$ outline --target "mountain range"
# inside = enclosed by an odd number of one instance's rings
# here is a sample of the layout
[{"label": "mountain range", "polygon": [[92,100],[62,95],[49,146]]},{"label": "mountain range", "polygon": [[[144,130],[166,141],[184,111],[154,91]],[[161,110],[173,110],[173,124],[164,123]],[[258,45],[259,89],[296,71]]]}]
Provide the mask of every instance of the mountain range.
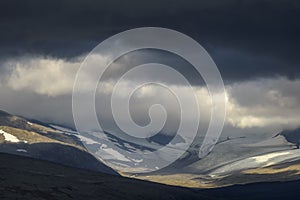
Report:
[{"label": "mountain range", "polygon": [[[206,157],[202,159],[196,157],[199,146],[196,142],[180,159],[164,169],[149,173],[124,173],[118,169],[134,161],[127,162],[129,158],[109,146],[105,145],[105,141],[111,141],[124,151],[149,151],[163,145],[169,140],[165,135],[149,140],[149,144],[133,141],[127,141],[119,138],[108,132],[103,132],[100,140],[90,137],[83,136],[73,129],[59,125],[50,124],[13,115],[0,110],[0,137],[1,181],[0,195],[1,199],[22,197],[30,199],[51,199],[94,198],[102,196],[111,199],[118,199],[124,196],[129,199],[177,199],[240,199],[233,194],[245,195],[251,199],[262,199],[269,197],[267,193],[254,196],[247,196],[247,192],[253,194],[264,186],[267,192],[272,188],[288,188],[290,198],[299,195],[298,187],[300,178],[300,152],[299,148],[300,130],[288,130],[269,136],[254,135],[250,136],[232,137],[221,138],[212,152]],[[87,145],[92,145],[96,148],[101,147],[105,155],[105,160],[92,154],[86,149]],[[184,138],[179,138],[176,142],[184,142]],[[279,190],[277,195],[271,197],[280,197]],[[159,138],[163,138],[163,142],[159,143]]]}]

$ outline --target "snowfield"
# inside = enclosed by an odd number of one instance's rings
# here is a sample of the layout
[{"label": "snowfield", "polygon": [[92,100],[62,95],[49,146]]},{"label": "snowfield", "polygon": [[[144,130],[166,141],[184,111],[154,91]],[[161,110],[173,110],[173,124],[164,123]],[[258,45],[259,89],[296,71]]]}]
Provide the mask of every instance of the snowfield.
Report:
[{"label": "snowfield", "polygon": [[17,137],[11,134],[6,132],[1,129],[0,131],[0,135],[1,134],[4,136],[5,140],[5,141],[13,143],[18,143],[22,142],[24,143],[28,143],[28,141],[24,140],[23,141],[18,139]]},{"label": "snowfield", "polygon": [[289,161],[295,160],[299,160],[300,156],[300,152],[299,148],[294,150],[290,150],[278,152],[263,154],[264,155],[255,156],[243,159],[221,167],[214,170],[211,174],[215,176],[216,175],[224,175],[232,173],[232,172],[242,170],[254,168],[258,168],[270,166],[276,164],[283,163]]},{"label": "snowfield", "polygon": [[5,137],[5,141],[12,142],[12,143],[16,143],[21,142],[18,138],[13,135],[6,132],[2,130],[0,130],[0,134],[1,134]]}]

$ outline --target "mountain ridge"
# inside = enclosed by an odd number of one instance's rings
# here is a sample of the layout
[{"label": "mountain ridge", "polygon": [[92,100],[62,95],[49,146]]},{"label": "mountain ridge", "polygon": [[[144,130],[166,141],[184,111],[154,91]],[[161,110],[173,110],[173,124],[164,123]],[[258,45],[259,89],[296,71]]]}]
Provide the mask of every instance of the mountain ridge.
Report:
[{"label": "mountain ridge", "polygon": [[[4,111],[0,111],[0,128],[1,132],[0,137],[0,152],[2,152],[31,157],[39,159],[51,161],[70,166],[103,172],[105,173],[118,174],[116,171],[107,166],[88,152],[82,143],[76,136],[68,135],[49,126],[45,126],[40,124],[37,124],[22,117],[11,115]],[[14,137],[14,140],[9,139]]]}]

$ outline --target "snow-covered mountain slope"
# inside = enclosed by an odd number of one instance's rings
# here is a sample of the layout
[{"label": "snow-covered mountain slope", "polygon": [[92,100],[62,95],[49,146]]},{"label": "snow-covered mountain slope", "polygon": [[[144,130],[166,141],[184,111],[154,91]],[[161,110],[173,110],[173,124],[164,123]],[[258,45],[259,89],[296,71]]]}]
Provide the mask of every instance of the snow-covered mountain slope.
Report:
[{"label": "snow-covered mountain slope", "polygon": [[[143,174],[127,173],[122,174],[131,177],[169,184],[193,187],[217,187],[225,185],[264,181],[268,179],[262,174],[255,174],[255,179],[249,179],[250,173],[251,172],[269,167],[275,167],[284,164],[294,166],[296,161],[300,161],[300,150],[297,149],[295,144],[288,140],[283,134],[279,134],[271,136],[263,136],[256,134],[246,137],[231,137],[221,138],[212,152],[207,157],[200,159],[197,157],[199,145],[196,143],[177,161],[165,169],[159,170],[155,172]],[[124,140],[106,132],[101,133],[97,133],[97,139],[88,136],[86,137],[81,136],[76,131],[67,129],[63,127],[55,126],[56,129],[66,133],[75,135],[87,145],[93,145],[97,148],[101,148],[101,158],[110,162],[106,163],[115,169],[126,167],[132,167],[132,165],[142,161],[137,159],[132,159],[123,153],[124,151],[131,152],[144,152],[153,151],[159,147],[162,147],[163,144],[159,144],[152,141],[145,142]],[[266,175],[273,181],[300,179],[299,174],[289,173],[290,168],[284,168],[280,173],[285,175],[279,176],[275,170],[273,175]],[[113,143],[123,150],[119,152],[117,149],[107,145],[108,141]]]},{"label": "snow-covered mountain slope", "polygon": [[[197,158],[199,146],[203,138],[199,138],[199,143],[195,142],[183,156],[178,161],[163,169],[151,173],[141,174],[136,174],[133,169],[131,173],[121,173],[124,175],[132,177],[170,184],[177,185],[195,187],[216,187],[224,185],[239,183],[249,183],[248,175],[249,177],[249,170],[262,169],[268,167],[280,166],[281,164],[294,165],[292,162],[300,161],[300,150],[296,149],[297,145],[287,138],[287,132],[282,132],[285,134],[275,134],[270,136],[266,136],[262,134],[254,134],[247,137],[231,137],[221,138],[211,153],[203,159]],[[114,169],[122,171],[125,167],[134,169],[135,165],[142,160],[138,159],[132,159],[128,154],[124,154],[124,151],[128,153],[135,152],[147,153],[162,147],[164,143],[160,144],[154,141],[146,141],[120,139],[112,134],[105,132],[98,132],[90,135],[97,135],[97,137],[89,137],[89,135],[83,136],[73,130],[64,129],[64,127],[54,126],[56,129],[66,133],[75,135],[86,145],[91,145],[101,150],[100,157],[106,161]],[[300,178],[298,174],[289,173],[288,167],[284,173],[284,177],[277,176],[275,172],[272,180],[279,181],[284,178],[292,180]],[[254,179],[249,182],[258,182],[266,180],[265,175],[261,174]],[[119,147],[121,151],[111,146],[107,145],[112,143]],[[180,143],[185,139],[179,140],[178,147],[180,149]],[[247,171],[247,175],[243,174]],[[268,174],[269,178],[272,175]]]},{"label": "snow-covered mountain slope", "polygon": [[[296,148],[295,144],[291,143],[285,139],[283,135],[279,134],[274,137],[261,138],[258,136],[226,139],[226,138],[220,139],[220,141],[213,150],[207,157],[186,165],[181,164],[182,169],[175,166],[171,169],[161,171],[151,174],[136,176],[139,178],[159,182],[175,185],[182,185],[190,187],[218,187],[227,185],[241,184],[255,182],[275,181],[296,180],[300,179],[300,150]],[[280,166],[285,166],[278,170],[273,170]],[[255,173],[256,170],[261,173]]]}]

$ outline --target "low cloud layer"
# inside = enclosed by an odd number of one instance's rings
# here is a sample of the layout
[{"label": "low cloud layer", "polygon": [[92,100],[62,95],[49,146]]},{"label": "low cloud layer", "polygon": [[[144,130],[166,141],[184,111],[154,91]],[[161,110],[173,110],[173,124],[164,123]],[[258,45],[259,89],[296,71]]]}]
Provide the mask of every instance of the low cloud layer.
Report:
[{"label": "low cloud layer", "polygon": [[[42,119],[54,123],[60,123],[72,126],[73,122],[71,105],[72,101],[72,91],[76,73],[79,68],[81,58],[73,60],[69,60],[39,57],[25,57],[12,60],[8,60],[2,64],[6,70],[1,73],[1,97],[0,102],[1,108],[10,112],[32,118]],[[299,91],[300,85],[300,79],[291,80],[284,77],[275,77],[273,78],[261,78],[256,80],[231,83],[226,85],[227,97],[227,109],[226,126],[241,129],[260,128],[262,132],[270,129],[274,130],[291,129],[300,127],[300,95]],[[178,103],[170,93],[154,86],[147,86],[137,91],[133,94],[132,103],[136,105],[132,107],[132,115],[136,122],[144,125],[149,122],[148,109],[150,104],[157,103],[165,105],[170,115],[170,123],[166,128],[165,132],[171,132],[175,130],[178,125],[178,118],[180,115],[178,108]],[[205,86],[195,86],[197,98],[200,103],[199,106],[203,120],[209,119],[211,104],[211,99]],[[104,82],[105,90],[98,91],[100,97],[104,99],[108,98],[113,88],[110,83],[111,79]],[[126,94],[132,90],[134,83],[129,80],[126,84],[122,85],[122,91]],[[180,87],[180,90],[183,94],[188,91],[183,85],[179,86],[174,85],[170,87]],[[106,117],[104,112],[100,113],[108,124],[111,117]],[[101,100],[99,106],[101,107]]]},{"label": "low cloud layer", "polygon": [[300,123],[300,96],[299,92],[300,84],[299,80],[292,81],[282,77],[270,79],[260,79],[253,81],[232,84],[227,86],[227,91],[229,95],[228,114],[228,122],[235,126],[243,128],[250,127],[264,127],[268,126],[275,127],[279,129],[291,129],[299,127]]},{"label": "low cloud layer", "polygon": [[72,91],[73,85],[74,80],[76,73],[80,66],[80,62],[76,61],[71,62],[71,61],[68,62],[62,59],[55,59],[39,57],[34,58],[27,58],[10,60],[4,63],[3,64],[9,72],[4,79],[6,81],[6,85],[10,88],[17,91],[20,90],[25,90],[33,92],[40,95],[45,95],[53,97],[61,95],[68,94]]}]

